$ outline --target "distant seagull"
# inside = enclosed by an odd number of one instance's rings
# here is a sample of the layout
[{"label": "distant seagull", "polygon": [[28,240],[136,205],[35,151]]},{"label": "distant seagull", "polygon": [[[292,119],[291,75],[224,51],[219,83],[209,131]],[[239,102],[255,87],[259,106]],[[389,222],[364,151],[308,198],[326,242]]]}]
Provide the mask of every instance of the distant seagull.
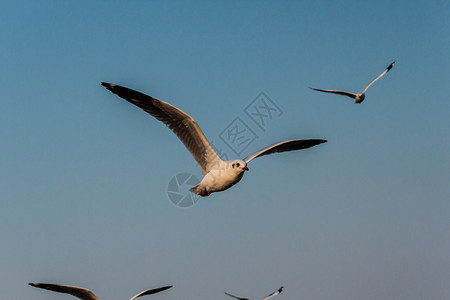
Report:
[{"label": "distant seagull", "polygon": [[[283,286],[278,289],[278,290],[263,298],[260,300],[266,300],[275,296],[281,293],[283,289]],[[240,297],[232,295],[226,292],[225,293],[225,294],[236,299],[243,300],[249,300],[248,298]]]},{"label": "distant seagull", "polygon": [[367,85],[363,91],[361,93],[357,94],[344,91],[336,90],[327,90],[312,88],[310,86],[310,89],[322,92],[333,93],[348,96],[354,99],[355,99],[355,103],[360,103],[364,101],[365,97],[365,93],[370,86],[376,81],[386,74],[393,66],[396,62],[394,61],[377,77]]},{"label": "distant seagull", "polygon": [[[99,298],[88,289],[72,286],[59,285],[55,284],[37,283],[29,283],[30,286],[36,287],[53,291],[61,293],[64,293],[72,295],[80,299],[87,300],[99,300]],[[159,288],[151,289],[143,291],[131,298],[130,300],[146,295],[155,294],[170,288],[173,286],[165,286]]]},{"label": "distant seagull", "polygon": [[252,154],[241,160],[223,161],[213,149],[207,139],[194,119],[187,114],[173,106],[167,103],[144,94],[118,85],[102,82],[102,85],[115,94],[140,108],[162,122],[175,133],[191,154],[202,169],[204,177],[202,181],[196,186],[190,189],[192,192],[202,196],[209,196],[211,193],[226,190],[241,180],[244,172],[248,170],[247,165],[253,159],[261,156],[279,152],[304,149],[323,143],[328,141],[320,139],[298,140],[291,140],[273,144]]}]

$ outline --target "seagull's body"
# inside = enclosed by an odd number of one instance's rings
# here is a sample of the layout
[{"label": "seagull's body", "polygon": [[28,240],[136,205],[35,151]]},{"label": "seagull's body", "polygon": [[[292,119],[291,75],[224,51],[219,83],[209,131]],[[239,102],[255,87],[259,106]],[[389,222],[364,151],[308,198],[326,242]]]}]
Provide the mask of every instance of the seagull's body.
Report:
[{"label": "seagull's body", "polygon": [[[36,287],[49,290],[56,292],[69,294],[83,300],[100,300],[94,293],[87,289],[79,287],[74,286],[60,285],[56,284],[38,283],[29,283],[30,286]],[[170,288],[173,286],[165,286],[163,287],[146,290],[143,291],[131,298],[130,300],[133,300],[139,297],[146,295],[155,294]]]},{"label": "seagull's body", "polygon": [[[196,186],[191,189],[192,192],[205,196],[210,194],[214,192],[222,191],[227,189],[239,182],[242,178],[245,170],[248,170],[244,161],[219,161],[213,169],[205,175],[201,182]],[[232,166],[233,163],[239,163],[239,166],[244,166],[241,168]]]},{"label": "seagull's body", "polygon": [[[273,297],[281,293],[283,289],[283,286],[278,289],[278,290],[263,298],[260,300],[268,300],[268,299]],[[233,298],[240,300],[250,300],[250,299],[243,297],[241,297],[235,296],[226,292],[225,293],[225,294]]]},{"label": "seagull's body", "polygon": [[396,62],[394,61],[377,77],[368,84],[362,92],[357,94],[345,91],[337,90],[326,90],[314,88],[309,88],[316,91],[331,93],[347,96],[352,98],[355,99],[355,103],[359,104],[363,102],[365,98],[365,93],[370,86],[376,81],[386,74],[393,66]]},{"label": "seagull's body", "polygon": [[196,122],[193,118],[179,109],[165,102],[125,87],[113,84],[102,82],[101,84],[115,94],[140,108],[162,122],[175,133],[189,151],[201,168],[204,177],[200,183],[191,189],[192,192],[202,196],[209,196],[211,193],[226,190],[241,180],[244,172],[248,170],[247,164],[254,158],[272,153],[303,149],[311,147],[327,141],[321,139],[299,140],[293,140],[276,143],[248,156],[242,160],[223,161],[217,154],[212,147]]}]

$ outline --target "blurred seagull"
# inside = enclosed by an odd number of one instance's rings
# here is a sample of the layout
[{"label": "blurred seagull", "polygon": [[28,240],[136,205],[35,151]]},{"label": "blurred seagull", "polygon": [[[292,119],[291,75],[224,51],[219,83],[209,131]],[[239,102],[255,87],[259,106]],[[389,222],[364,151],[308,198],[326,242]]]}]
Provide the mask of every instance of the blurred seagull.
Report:
[{"label": "blurred seagull", "polygon": [[[53,291],[61,293],[64,293],[72,295],[80,299],[87,300],[99,300],[99,298],[88,289],[72,286],[59,285],[55,284],[37,283],[29,283],[30,286],[36,287]],[[155,294],[170,288],[173,286],[165,286],[159,288],[151,289],[143,291],[131,298],[130,300],[146,295]]]},{"label": "blurred seagull", "polygon": [[101,84],[113,93],[142,109],[163,123],[174,132],[189,151],[201,168],[204,177],[200,183],[189,190],[201,196],[209,196],[211,193],[226,190],[241,180],[244,172],[248,170],[247,164],[255,158],[273,153],[304,149],[323,143],[328,141],[320,139],[298,140],[292,140],[276,143],[262,149],[248,156],[242,160],[223,161],[215,152],[195,120],[190,116],[177,108],[167,103],[136,91],[128,88],[113,84],[102,82]]},{"label": "blurred seagull", "polygon": [[336,90],[327,90],[312,88],[310,86],[310,89],[322,92],[333,93],[348,96],[354,99],[355,99],[355,103],[360,103],[364,101],[365,97],[365,93],[370,86],[376,81],[386,74],[393,66],[396,62],[394,61],[377,77],[367,85],[363,91],[361,93],[357,94],[344,91]]},{"label": "blurred seagull", "polygon": [[[260,300],[266,300],[275,296],[281,293],[283,289],[283,286],[278,289],[278,290],[263,298]],[[226,292],[225,293],[225,294],[236,299],[243,300],[249,300],[248,298],[240,297],[232,295]]]}]

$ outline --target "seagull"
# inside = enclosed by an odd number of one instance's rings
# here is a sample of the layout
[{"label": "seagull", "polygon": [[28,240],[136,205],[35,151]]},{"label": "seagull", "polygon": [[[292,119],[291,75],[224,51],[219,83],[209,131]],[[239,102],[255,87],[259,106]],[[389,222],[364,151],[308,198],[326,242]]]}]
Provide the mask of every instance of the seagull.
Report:
[{"label": "seagull", "polygon": [[355,99],[355,103],[359,104],[363,102],[365,98],[365,93],[370,86],[376,81],[386,74],[394,65],[396,61],[394,61],[377,77],[369,83],[361,93],[357,94],[345,91],[335,90],[327,90],[312,88],[310,86],[310,89],[322,92],[333,93],[341,95],[344,95],[352,98]]},{"label": "seagull", "polygon": [[[64,293],[72,295],[80,299],[87,300],[100,300],[97,296],[89,290],[84,288],[72,286],[60,285],[56,284],[38,283],[29,283],[30,286],[36,287],[53,291],[61,293]],[[151,289],[143,291],[131,298],[130,300],[133,300],[137,298],[142,296],[147,295],[158,293],[167,289],[171,288],[173,286],[165,286],[159,288]]]},{"label": "seagull", "polygon": [[[283,286],[278,289],[278,290],[263,298],[260,300],[266,300],[275,296],[281,293],[283,289]],[[235,296],[226,292],[225,293],[225,294],[236,299],[243,300],[250,300],[247,298]]]},{"label": "seagull", "polygon": [[209,196],[212,192],[224,191],[239,182],[243,176],[244,172],[248,170],[247,164],[252,160],[261,156],[281,152],[304,149],[323,143],[328,141],[321,139],[295,140],[290,140],[276,143],[262,149],[248,156],[242,160],[223,161],[215,152],[195,120],[189,115],[177,108],[165,102],[128,88],[113,84],[102,82],[101,84],[108,90],[129,102],[137,106],[163,123],[175,133],[191,154],[201,168],[204,176],[201,182],[197,185],[191,188],[190,191],[201,196]]}]

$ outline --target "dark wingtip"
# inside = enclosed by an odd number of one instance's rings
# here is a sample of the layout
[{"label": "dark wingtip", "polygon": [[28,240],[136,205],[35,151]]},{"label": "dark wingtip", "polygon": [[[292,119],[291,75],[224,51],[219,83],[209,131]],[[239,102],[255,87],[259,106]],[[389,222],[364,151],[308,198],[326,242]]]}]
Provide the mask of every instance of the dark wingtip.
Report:
[{"label": "dark wingtip", "polygon": [[28,285],[35,287],[38,285],[35,283],[28,283]]},{"label": "dark wingtip", "polygon": [[321,143],[325,143],[329,141],[326,140],[320,140]]},{"label": "dark wingtip", "polygon": [[102,83],[100,84],[108,89],[110,89],[116,85],[104,82],[100,82]]},{"label": "dark wingtip", "polygon": [[394,66],[395,62],[394,60],[388,67],[387,69],[388,71]]}]

